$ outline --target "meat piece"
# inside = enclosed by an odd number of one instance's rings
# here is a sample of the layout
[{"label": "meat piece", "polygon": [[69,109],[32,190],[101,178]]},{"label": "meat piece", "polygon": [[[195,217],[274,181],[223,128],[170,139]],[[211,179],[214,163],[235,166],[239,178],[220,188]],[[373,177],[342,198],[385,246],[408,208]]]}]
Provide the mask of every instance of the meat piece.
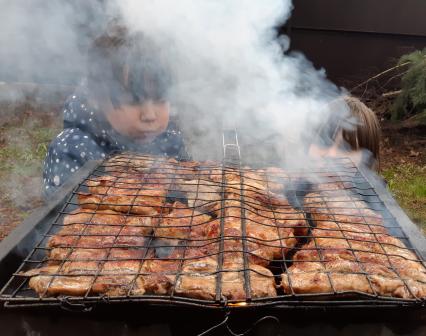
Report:
[{"label": "meat piece", "polygon": [[164,258],[147,260],[142,264],[141,275],[136,279],[137,286],[140,290],[140,294],[155,294],[162,295],[171,294],[176,281],[176,276],[180,266],[184,251],[182,248],[175,248],[171,254]]},{"label": "meat piece", "polygon": [[80,248],[76,249],[68,248],[53,248],[49,254],[49,264],[59,264],[63,260],[84,261],[103,260],[107,257],[108,253],[108,249],[88,249]]},{"label": "meat piece", "polygon": [[[182,271],[182,275],[178,279],[175,291],[179,295],[201,299],[210,300],[214,300],[216,296],[216,286],[218,270],[217,260],[210,257],[206,257],[185,261]],[[222,291],[221,295],[225,296],[228,300],[244,301],[246,298],[244,274],[244,267],[241,261],[234,261],[230,262],[224,262],[221,275]],[[256,265],[250,265],[248,271],[250,279],[250,294],[252,298],[269,297],[276,297],[276,292],[274,278],[271,272],[266,268]]]},{"label": "meat piece", "polygon": [[[196,180],[198,179],[206,181],[214,181],[217,179],[210,179],[210,174],[213,169],[218,169],[219,173],[218,176],[222,176],[221,170],[218,166],[218,163],[210,161],[206,161],[202,162],[198,161],[180,161],[176,169],[176,178],[184,180]],[[220,181],[215,181],[220,183]]]},{"label": "meat piece", "polygon": [[111,260],[141,260],[145,255],[147,253],[146,248],[110,248],[112,249],[104,248],[94,248],[96,249],[78,248],[75,249],[71,248],[55,248],[50,251],[49,256],[49,264],[56,264],[63,260],[80,261],[103,261],[108,259]]},{"label": "meat piece", "polygon": [[108,261],[104,263],[101,270],[92,287],[92,292],[97,293],[105,293],[112,296],[125,295],[130,292],[136,293],[140,291],[136,280],[141,271],[142,261],[130,260],[120,260],[118,261]]},{"label": "meat piece", "polygon": [[146,240],[144,237],[136,236],[127,236],[121,235],[115,236],[111,236],[103,235],[105,236],[87,235],[88,236],[82,235],[83,236],[76,235],[62,236],[56,235],[51,237],[48,243],[48,248],[61,247],[88,248],[89,249],[97,248],[128,247],[144,247]]},{"label": "meat piece", "polygon": [[[308,225],[303,215],[292,208],[273,212],[265,207],[258,207],[250,206],[246,204],[242,205],[240,201],[228,194],[228,197],[233,197],[224,202],[225,208],[223,212],[224,220],[224,227],[223,234],[225,239],[224,244],[225,254],[227,258],[239,258],[244,250],[242,235],[243,237],[242,216],[244,216],[246,241],[246,247],[249,254],[250,263],[266,266],[274,259],[283,259],[283,255],[296,245],[297,241],[297,235],[306,236]],[[215,221],[210,223],[207,232],[207,238],[220,237],[220,221]]]},{"label": "meat piece", "polygon": [[142,247],[145,241],[144,236],[149,235],[155,222],[155,219],[148,217],[125,215],[110,210],[98,211],[96,213],[92,210],[86,209],[78,209],[64,217],[63,226],[60,231],[49,239],[47,246],[51,248],[58,247],[100,248],[107,248],[117,246]]},{"label": "meat piece", "polygon": [[408,261],[418,261],[417,256],[398,239],[387,234],[384,227],[378,230],[379,227],[372,228],[368,226],[360,224],[350,224],[324,221],[326,222],[318,222],[317,227],[312,232],[314,239],[311,245],[315,244],[316,247],[323,248],[346,249],[350,249],[358,253],[364,252],[372,252],[393,259],[400,257]]},{"label": "meat piece", "polygon": [[284,190],[284,179],[287,180],[287,175],[281,177],[270,175],[268,170],[263,170],[243,169],[239,170],[233,168],[227,167],[222,170],[219,168],[212,170],[210,176],[211,180],[218,183],[222,183],[222,178],[226,184],[226,192],[233,194],[238,194],[243,190],[263,194],[269,192],[273,195],[282,193]]},{"label": "meat piece", "polygon": [[217,203],[220,203],[221,199],[221,195],[222,189],[219,185],[213,182],[199,178],[198,179],[188,180],[181,180],[180,183],[175,185],[176,189],[185,193],[187,198],[189,207],[194,207],[200,209],[204,211],[211,211],[217,208]]},{"label": "meat piece", "polygon": [[[195,288],[201,283],[208,284],[214,281],[214,276],[210,277],[205,272],[203,260],[217,265],[217,253],[212,257],[207,257],[203,254],[207,251],[202,249],[195,245],[187,248],[179,247],[174,248],[173,252],[169,256],[159,259],[146,260],[142,267],[142,274],[137,278],[138,288],[144,288],[146,294],[159,294],[161,295],[170,294],[175,290],[176,294],[193,297],[208,297],[209,286],[205,290]],[[186,271],[197,269],[202,273],[195,276],[195,283],[191,286],[190,284],[193,278],[193,274],[186,274]],[[179,283],[182,284],[175,288],[178,272],[181,274]],[[217,244],[215,246],[216,252],[218,249]],[[213,288],[212,294],[215,293]]]},{"label": "meat piece", "polygon": [[308,233],[309,225],[303,211],[297,210],[290,206],[286,207],[282,207],[272,210],[263,208],[255,209],[261,219],[257,220],[261,222],[263,220],[277,226],[282,245],[285,248],[284,253],[288,252],[292,248],[296,245],[299,240],[305,238]]},{"label": "meat piece", "polygon": [[185,261],[182,270],[182,275],[177,280],[175,289],[175,293],[179,295],[200,299],[209,300],[214,300],[216,293],[216,281],[217,261],[218,260],[208,257]]},{"label": "meat piece", "polygon": [[193,209],[187,208],[183,203],[175,202],[172,208],[173,210],[167,215],[160,219],[160,223],[155,229],[155,236],[163,238],[172,238],[183,239],[188,238],[189,234],[193,231],[194,237],[198,235],[203,236],[203,232],[205,229],[207,223],[211,220],[211,216],[203,214]]},{"label": "meat piece", "polygon": [[132,153],[131,154],[122,153],[124,154],[119,154],[107,160],[104,165],[106,172],[114,174],[114,172],[137,173],[145,173],[152,169],[152,168],[161,164],[170,164],[177,163],[177,161],[173,159],[169,159],[164,157],[159,156],[145,155],[136,155]]},{"label": "meat piece", "polygon": [[29,287],[35,291],[41,296],[53,296],[60,295],[81,296],[85,295],[93,281],[93,277],[87,276],[52,276],[47,274],[54,273],[54,271],[45,269],[39,273],[41,275],[35,275],[30,278],[29,283]]},{"label": "meat piece", "polygon": [[323,260],[325,262],[329,262],[337,260],[342,260],[357,261],[362,264],[369,264],[378,265],[389,269],[403,279],[411,279],[426,283],[426,270],[419,260],[408,260],[402,257],[390,256],[373,252],[360,252],[347,249],[331,248],[317,248],[312,241],[294,255],[294,261],[310,261],[314,262]]},{"label": "meat piece", "polygon": [[26,276],[31,276],[29,283],[30,288],[34,289],[38,294],[50,296],[62,295],[81,296],[87,294],[124,295],[131,289],[135,292],[140,290],[135,281],[139,272],[141,261],[122,261],[90,262],[67,261],[62,265],[42,267],[25,273]]},{"label": "meat piece", "polygon": [[285,173],[275,174],[271,174],[271,170],[259,170],[255,171],[246,171],[243,173],[244,179],[244,184],[247,188],[247,190],[251,189],[252,190],[268,190],[274,193],[280,193],[284,192],[284,184],[287,180],[287,176]]},{"label": "meat piece", "polygon": [[[244,267],[242,262],[227,262],[223,264],[222,283],[222,293],[228,300],[245,301],[247,297],[245,289]],[[249,269],[246,271],[249,273],[250,285],[250,294],[252,298],[273,297],[277,295],[275,286],[274,277],[271,271],[261,266],[254,264],[250,264]]]},{"label": "meat piece", "polygon": [[80,205],[84,208],[88,209],[103,210],[108,209],[120,212],[143,215],[154,216],[163,211],[167,190],[167,186],[163,185],[156,185],[156,188],[145,188],[146,185],[137,180],[135,183],[119,183],[111,182],[110,176],[108,179],[105,177],[92,182],[89,187],[91,194],[83,193],[79,193],[78,197]]},{"label": "meat piece", "polygon": [[312,272],[296,272],[297,268],[291,269],[296,274],[282,274],[282,286],[285,293],[305,294],[305,293],[328,294],[339,292],[361,292],[371,294],[373,293],[366,276],[361,274],[341,273],[327,273],[318,271]]},{"label": "meat piece", "polygon": [[334,221],[346,223],[356,223],[365,224],[371,226],[383,226],[383,219],[378,213],[368,208],[366,203],[356,198],[349,193],[339,190],[336,192],[332,191],[317,193],[311,193],[306,195],[304,201],[304,207],[306,211],[312,214],[312,218],[317,221]]},{"label": "meat piece", "polygon": [[[382,218],[360,201],[352,199],[348,196],[329,197],[328,193],[312,194],[305,203],[309,204],[316,226],[311,232],[312,240],[294,255],[294,261],[287,274],[282,274],[282,285],[286,293],[312,293],[357,292],[410,299],[415,298],[421,298],[426,296],[426,271],[424,267],[414,254],[398,239],[389,235],[382,223]],[[341,210],[338,218],[327,209],[331,204],[333,211]],[[366,225],[366,216],[374,224]]]},{"label": "meat piece", "polygon": [[[280,255],[280,243],[277,228],[272,225],[273,223],[266,224],[257,222],[255,217],[256,215],[247,212],[247,217],[245,220],[245,236],[241,218],[241,202],[228,199],[225,203],[224,218],[223,220],[224,224],[223,230],[225,259],[241,258],[243,251],[245,251],[243,243],[245,240],[246,249],[249,254],[249,260],[254,263],[267,266],[275,257]],[[220,237],[221,231],[221,221],[217,220],[212,222],[208,225],[206,234],[208,239],[212,239]]]},{"label": "meat piece", "polygon": [[270,181],[268,175],[261,175],[251,171],[246,172],[229,169],[225,171],[226,191],[228,194],[232,194],[240,198],[242,194],[247,203],[260,204],[269,207],[289,206],[288,200],[281,194],[284,190],[284,185],[276,182]]},{"label": "meat piece", "polygon": [[[366,264],[340,259],[335,260],[323,262],[299,262],[295,263],[289,268],[288,273],[282,275],[282,283],[283,289],[287,293],[307,293],[360,292],[374,295],[376,293],[382,296],[388,296],[404,298],[413,298],[410,291],[417,297],[425,297],[426,293],[426,284],[409,279],[405,281],[390,269],[379,264],[365,263]],[[409,291],[405,283],[410,287]]]},{"label": "meat piece", "polygon": [[152,232],[152,228],[156,223],[157,219],[152,217],[131,215],[125,215],[121,213],[110,210],[102,210],[94,211],[90,209],[85,209],[79,208],[64,217],[63,226],[57,234],[61,235],[86,233],[87,234],[106,234],[115,235],[121,232],[124,235],[139,235],[143,236],[148,235]]}]

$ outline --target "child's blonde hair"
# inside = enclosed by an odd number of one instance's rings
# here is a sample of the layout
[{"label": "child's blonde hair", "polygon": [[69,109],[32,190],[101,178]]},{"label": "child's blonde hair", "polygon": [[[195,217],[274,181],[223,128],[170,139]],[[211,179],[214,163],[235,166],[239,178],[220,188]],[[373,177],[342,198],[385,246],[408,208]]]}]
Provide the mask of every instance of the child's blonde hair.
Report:
[{"label": "child's blonde hair", "polygon": [[[381,135],[379,122],[374,112],[357,98],[350,96],[343,96],[329,103],[328,107],[331,116],[323,124],[315,136],[315,138],[309,149],[311,155],[327,155],[334,156],[338,153],[353,157],[356,162],[361,162],[371,168],[379,169],[380,143],[380,135]],[[342,118],[341,111],[345,107],[341,105],[344,104],[349,108],[349,116]],[[370,156],[365,155],[364,149],[370,152]]]},{"label": "child's blonde hair", "polygon": [[359,99],[352,96],[345,96],[344,99],[350,110],[351,115],[356,119],[355,127],[351,130],[343,129],[342,134],[343,138],[350,146],[352,150],[366,149],[371,152],[377,164],[379,164],[380,154],[380,142],[381,132],[379,122],[376,114]]}]

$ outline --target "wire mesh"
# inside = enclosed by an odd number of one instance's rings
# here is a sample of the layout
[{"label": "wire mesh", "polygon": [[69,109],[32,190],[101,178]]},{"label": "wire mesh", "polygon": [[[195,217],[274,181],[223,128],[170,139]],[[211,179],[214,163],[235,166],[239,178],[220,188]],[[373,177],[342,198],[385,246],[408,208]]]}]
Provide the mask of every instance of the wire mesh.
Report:
[{"label": "wire mesh", "polygon": [[248,307],[292,304],[303,305],[396,305],[423,304],[426,293],[426,271],[423,261],[410,246],[408,239],[372,188],[349,159],[336,159],[308,172],[293,172],[274,167],[253,168],[240,165],[239,152],[230,161],[218,162],[178,161],[173,159],[132,153],[116,154],[106,159],[74,189],[40,240],[2,290],[1,299],[10,305],[71,304],[134,301],[164,304],[179,304],[208,307]]}]

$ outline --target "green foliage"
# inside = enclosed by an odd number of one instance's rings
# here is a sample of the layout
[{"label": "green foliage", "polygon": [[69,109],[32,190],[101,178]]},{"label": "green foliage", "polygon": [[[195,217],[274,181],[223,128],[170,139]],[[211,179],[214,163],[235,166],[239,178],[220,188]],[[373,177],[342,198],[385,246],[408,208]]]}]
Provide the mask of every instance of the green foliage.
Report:
[{"label": "green foliage", "polygon": [[426,48],[403,56],[402,56],[397,64],[402,65],[408,63],[408,68],[402,77],[401,82],[401,87],[402,91],[396,99],[392,109],[392,120],[398,120],[422,113],[426,113]]}]

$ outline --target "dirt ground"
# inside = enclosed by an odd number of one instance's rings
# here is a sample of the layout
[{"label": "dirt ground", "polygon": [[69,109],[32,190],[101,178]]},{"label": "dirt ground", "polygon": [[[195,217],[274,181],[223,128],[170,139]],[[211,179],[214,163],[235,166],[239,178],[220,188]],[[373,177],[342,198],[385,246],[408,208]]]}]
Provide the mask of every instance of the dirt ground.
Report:
[{"label": "dirt ground", "polygon": [[420,166],[426,166],[426,128],[402,129],[385,123],[382,125],[381,160],[381,168],[382,170],[391,168],[399,164],[410,163]]}]

